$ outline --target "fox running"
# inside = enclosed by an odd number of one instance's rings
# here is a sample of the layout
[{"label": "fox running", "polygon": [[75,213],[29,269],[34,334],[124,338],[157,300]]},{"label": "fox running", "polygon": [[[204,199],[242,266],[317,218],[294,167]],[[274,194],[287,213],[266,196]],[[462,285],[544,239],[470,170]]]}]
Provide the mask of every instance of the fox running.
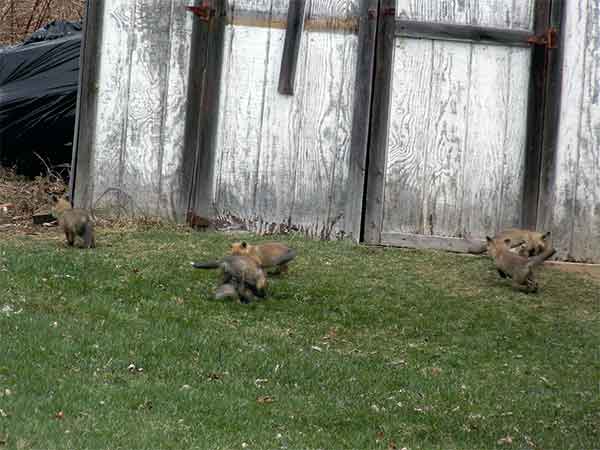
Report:
[{"label": "fox running", "polygon": [[215,294],[215,299],[220,299],[228,297],[238,297],[242,303],[248,303],[256,299],[256,297],[264,298],[266,296],[267,280],[265,272],[256,261],[249,257],[236,255],[226,256],[219,260],[202,263],[195,262],[191,263],[194,268],[201,269],[222,269],[222,281]]}]

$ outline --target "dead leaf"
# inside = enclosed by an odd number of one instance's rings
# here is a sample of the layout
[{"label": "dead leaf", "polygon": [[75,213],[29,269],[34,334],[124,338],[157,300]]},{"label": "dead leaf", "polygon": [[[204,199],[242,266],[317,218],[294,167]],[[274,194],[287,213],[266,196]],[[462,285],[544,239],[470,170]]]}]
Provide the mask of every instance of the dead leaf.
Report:
[{"label": "dead leaf", "polygon": [[311,349],[319,352],[322,352],[322,348],[321,348],[317,346],[311,346]]},{"label": "dead leaf", "polygon": [[59,411],[54,415],[55,419],[60,420],[64,419],[64,413],[63,411]]},{"label": "dead leaf", "polygon": [[384,432],[382,431],[378,431],[376,434],[376,440],[377,442],[381,442],[384,438]]},{"label": "dead leaf", "polygon": [[398,450],[397,443],[396,445],[395,441],[391,440],[388,444],[388,450]]},{"label": "dead leaf", "polygon": [[260,396],[255,400],[259,403],[264,404],[269,403],[273,403],[274,401],[274,399],[270,396]]},{"label": "dead leaf", "polygon": [[212,381],[219,380],[220,380],[223,378],[223,374],[219,373],[209,373],[208,375],[208,379]]},{"label": "dead leaf", "polygon": [[513,442],[513,438],[509,435],[507,435],[507,436],[498,440],[497,443],[501,445],[511,445]]},{"label": "dead leaf", "polygon": [[437,367],[432,367],[431,369],[431,373],[434,377],[435,376],[439,375],[442,371],[442,369]]}]

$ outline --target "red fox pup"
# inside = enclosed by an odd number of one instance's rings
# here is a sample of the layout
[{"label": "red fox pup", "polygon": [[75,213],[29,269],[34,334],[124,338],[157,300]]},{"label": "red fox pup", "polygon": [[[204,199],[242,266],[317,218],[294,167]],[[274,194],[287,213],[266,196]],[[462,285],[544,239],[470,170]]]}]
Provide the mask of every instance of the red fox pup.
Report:
[{"label": "red fox pup", "polygon": [[264,269],[275,267],[277,273],[286,273],[288,269],[287,264],[294,259],[296,255],[296,251],[281,243],[273,242],[256,245],[252,245],[243,241],[231,244],[231,254],[250,257],[255,261]]},{"label": "red fox pup", "polygon": [[60,226],[65,233],[67,241],[69,246],[73,246],[77,237],[81,238],[83,242],[83,247],[87,248],[91,248],[95,247],[95,243],[94,226],[89,214],[86,210],[78,208],[72,208],[71,204],[64,198],[60,198],[52,196],[53,205],[51,213],[58,221]]},{"label": "red fox pup", "polygon": [[490,255],[494,260],[498,272],[502,278],[511,278],[513,287],[527,293],[533,293],[537,291],[538,287],[537,282],[534,281],[532,269],[536,266],[541,264],[557,251],[553,248],[547,248],[539,255],[529,258],[520,255],[510,250],[510,246],[516,244],[508,238],[503,240],[486,237],[487,243],[487,248]]},{"label": "red fox pup", "polygon": [[[511,228],[509,229],[503,230],[494,235],[493,239],[504,241],[508,239],[510,240],[509,247],[515,252],[524,257],[529,257],[538,255],[544,252],[550,245],[549,239],[551,234],[550,232],[541,232],[523,229]],[[483,245],[475,249],[471,253],[483,253],[487,250],[487,245]]]},{"label": "red fox pup", "polygon": [[223,273],[222,281],[215,294],[216,299],[239,296],[241,302],[248,303],[258,297],[264,298],[266,294],[267,280],[265,272],[262,269],[254,260],[248,257],[235,255],[231,256],[226,256],[220,260],[203,263],[191,263],[194,268],[201,269],[214,269],[221,268]]}]

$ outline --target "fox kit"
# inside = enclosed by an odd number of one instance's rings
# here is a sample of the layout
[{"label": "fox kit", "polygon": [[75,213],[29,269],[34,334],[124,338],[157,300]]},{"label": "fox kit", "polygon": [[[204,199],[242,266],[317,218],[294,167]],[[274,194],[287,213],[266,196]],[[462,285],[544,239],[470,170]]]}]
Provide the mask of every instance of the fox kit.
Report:
[{"label": "fox kit", "polygon": [[51,213],[58,221],[60,226],[65,233],[67,241],[70,246],[74,245],[76,237],[80,237],[83,241],[84,248],[91,248],[95,247],[95,239],[93,223],[88,212],[86,210],[78,208],[72,208],[70,203],[64,198],[59,198],[52,196],[53,205]]},{"label": "fox kit", "polygon": [[[517,253],[521,256],[526,257],[536,256],[544,252],[550,245],[549,239],[551,232],[541,232],[523,229],[511,228],[499,232],[492,238],[503,242],[508,238],[510,242],[508,245],[512,251]],[[488,246],[485,244],[471,251],[477,254],[485,252]]]},{"label": "fox kit", "polygon": [[504,240],[509,238],[511,247],[518,243],[522,242],[517,251],[518,254],[524,257],[530,257],[542,254],[547,249],[550,247],[549,242],[550,232],[539,232],[530,230],[516,229],[507,229],[497,234],[494,238]]},{"label": "fox kit", "polygon": [[221,268],[223,272],[222,282],[215,294],[215,298],[219,299],[227,297],[233,297],[237,294],[243,303],[248,303],[256,297],[265,297],[266,293],[267,282],[266,275],[262,268],[252,259],[245,256],[232,255],[226,256],[220,260],[203,263],[191,263],[194,268],[203,269],[214,269]]},{"label": "fox kit", "polygon": [[513,287],[527,293],[531,293],[536,292],[538,287],[537,282],[534,281],[532,269],[536,266],[541,264],[557,251],[553,248],[548,248],[538,255],[530,258],[522,256],[510,250],[510,246],[514,244],[509,237],[503,240],[486,237],[488,251],[490,255],[494,260],[498,272],[502,278],[511,278]]},{"label": "fox kit", "polygon": [[256,245],[252,245],[243,241],[231,244],[231,254],[234,255],[246,256],[251,258],[264,269],[275,267],[277,273],[283,273],[287,272],[288,268],[287,264],[296,257],[296,251],[281,243],[273,242]]}]

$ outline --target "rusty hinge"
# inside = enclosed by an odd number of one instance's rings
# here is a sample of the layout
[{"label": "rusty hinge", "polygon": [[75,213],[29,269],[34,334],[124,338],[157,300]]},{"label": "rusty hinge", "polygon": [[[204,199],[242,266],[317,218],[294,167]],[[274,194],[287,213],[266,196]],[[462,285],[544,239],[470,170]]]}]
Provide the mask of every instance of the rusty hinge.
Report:
[{"label": "rusty hinge", "polygon": [[552,27],[546,30],[543,35],[530,37],[528,40],[529,43],[537,45],[541,45],[545,46],[550,49],[554,49],[557,48],[558,32],[556,28]]},{"label": "rusty hinge", "polygon": [[186,10],[190,11],[199,17],[202,21],[209,22],[211,18],[215,16],[216,10],[210,7],[209,3],[205,2],[200,6],[186,6]]}]

